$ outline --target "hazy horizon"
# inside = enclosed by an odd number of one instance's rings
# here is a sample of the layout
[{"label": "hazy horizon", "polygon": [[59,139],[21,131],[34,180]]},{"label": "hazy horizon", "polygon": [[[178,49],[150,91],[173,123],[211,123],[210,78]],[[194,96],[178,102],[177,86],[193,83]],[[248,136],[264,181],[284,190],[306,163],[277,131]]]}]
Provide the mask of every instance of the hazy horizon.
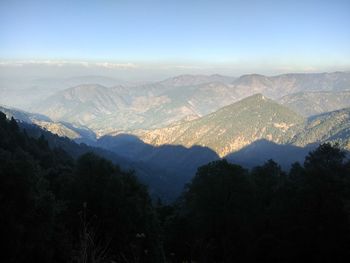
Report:
[{"label": "hazy horizon", "polygon": [[199,66],[183,65],[165,65],[153,64],[149,65],[145,64],[123,63],[80,61],[46,60],[7,60],[5,61],[0,61],[0,78],[10,79],[13,78],[30,79],[53,78],[69,78],[91,76],[97,76],[114,78],[124,81],[133,81],[137,82],[148,81],[160,81],[169,78],[181,75],[213,75],[217,74],[234,77],[239,77],[243,75],[258,74],[269,76],[273,76],[285,74],[312,73],[330,73],[339,71],[344,72],[350,71],[350,67],[343,66],[323,68],[297,68],[284,67],[273,69],[260,69],[257,67],[245,65],[203,65]]},{"label": "hazy horizon", "polygon": [[87,2],[83,1],[18,1],[0,1],[0,70],[3,75],[10,75],[22,65],[21,73],[31,75],[68,76],[96,75],[111,76],[127,80],[154,81],[181,74],[218,74],[234,76],[253,73],[268,75],[274,75],[286,73],[300,73],[346,71],[350,70],[350,18],[349,14],[350,2],[341,0],[333,1],[316,1],[310,0],[301,2],[289,1],[118,1]]}]

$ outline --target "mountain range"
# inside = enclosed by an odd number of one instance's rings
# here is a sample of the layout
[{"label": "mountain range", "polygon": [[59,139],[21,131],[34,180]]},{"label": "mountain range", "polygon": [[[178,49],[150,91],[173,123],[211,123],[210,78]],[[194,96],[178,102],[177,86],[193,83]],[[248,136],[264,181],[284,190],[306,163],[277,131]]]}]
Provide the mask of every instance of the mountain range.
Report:
[{"label": "mountain range", "polygon": [[30,111],[45,114],[55,121],[63,121],[85,126],[91,129],[100,136],[117,131],[129,131],[137,129],[150,129],[164,127],[172,123],[196,119],[206,115],[249,96],[260,93],[279,102],[306,117],[317,114],[335,110],[350,106],[349,94],[350,86],[350,72],[336,72],[334,73],[300,74],[288,74],[269,77],[255,74],[247,75],[236,78],[218,75],[183,75],[158,82],[135,86],[126,86],[120,85],[109,87],[96,84],[85,84],[62,90],[31,106]]},{"label": "mountain range", "polygon": [[90,150],[96,152],[135,171],[150,188],[152,194],[166,196],[171,199],[180,193],[184,184],[190,181],[199,166],[220,158],[224,158],[247,167],[257,166],[271,158],[281,164],[287,170],[294,161],[302,161],[308,152],[324,142],[338,143],[343,149],[350,150],[350,72],[344,72],[313,74],[288,74],[270,77],[255,74],[242,76],[237,78],[219,75],[182,75],[159,82],[136,85],[121,84],[110,86],[87,83],[61,90],[32,105],[30,112],[7,107],[0,108],[9,118],[13,117],[23,124],[60,136],[50,140],[52,145],[64,148],[74,156]]},{"label": "mountain range", "polygon": [[[240,101],[224,107],[213,113],[195,120],[189,121],[159,129],[138,131],[139,137],[145,142],[154,145],[162,145],[166,144],[181,145],[188,147],[195,145],[211,148],[221,157],[225,157],[244,148],[260,140],[265,140],[275,144],[302,147],[306,147],[326,142],[337,142],[345,149],[350,150],[350,108],[346,108],[306,118],[295,112],[287,107],[267,98],[261,94],[256,94]],[[290,161],[294,161],[291,157]]]}]

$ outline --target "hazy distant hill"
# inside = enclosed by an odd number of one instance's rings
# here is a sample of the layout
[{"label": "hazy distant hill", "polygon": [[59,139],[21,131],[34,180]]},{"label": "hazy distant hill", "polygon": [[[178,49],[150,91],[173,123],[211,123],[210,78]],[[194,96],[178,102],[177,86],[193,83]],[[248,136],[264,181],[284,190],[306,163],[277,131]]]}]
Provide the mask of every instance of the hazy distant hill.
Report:
[{"label": "hazy distant hill", "polygon": [[171,78],[162,81],[158,83],[166,87],[174,87],[189,86],[193,86],[215,82],[220,83],[224,83],[228,84],[232,83],[235,79],[234,77],[225,76],[217,74],[213,74],[215,75],[181,75]]},{"label": "hazy distant hill", "polygon": [[[231,82],[234,78],[217,75],[208,76],[196,75],[183,75],[160,82],[151,84],[133,87],[127,87],[116,86],[108,88],[100,85],[82,85],[62,91],[33,106],[31,110],[45,114],[56,120],[61,120],[85,125],[93,129],[98,133],[107,133],[114,130],[128,130],[141,128],[160,127],[190,116],[194,118],[198,117],[214,110],[218,107],[223,106],[235,99],[230,96],[224,96],[229,92],[226,85],[222,82]],[[213,81],[223,81],[214,84]]]},{"label": "hazy distant hill", "polygon": [[177,144],[189,147],[195,145],[205,146],[211,148],[222,157],[232,152],[236,151],[257,140],[264,139],[281,144],[287,143],[302,127],[305,121],[303,117],[283,106],[267,98],[260,94],[257,94],[225,107],[213,113],[198,119],[177,125],[145,132],[140,136],[144,141],[153,145],[172,144]]},{"label": "hazy distant hill", "polygon": [[284,105],[305,116],[310,116],[326,112],[337,110],[348,107],[350,107],[350,90],[346,91],[337,91],[331,92],[329,91],[301,92],[285,96],[280,99],[279,102]]},{"label": "hazy distant hill", "polygon": [[32,110],[49,116],[55,120],[62,120],[75,123],[85,124],[101,116],[108,115],[113,113],[125,107],[126,103],[123,98],[119,94],[119,89],[115,87],[113,88],[108,88],[101,85],[93,84],[87,84],[85,85],[81,85],[61,91],[43,101],[38,105],[33,107]]},{"label": "hazy distant hill", "polygon": [[91,76],[81,76],[66,78],[59,77],[33,78],[26,77],[24,76],[20,78],[16,77],[0,77],[0,104],[7,105],[14,107],[20,108],[28,111],[33,104],[37,104],[48,97],[62,90],[84,84],[97,84],[108,87],[116,86],[118,85],[129,86],[132,84],[123,80],[122,80],[109,77],[89,75]]},{"label": "hazy distant hill", "polygon": [[333,73],[311,73],[289,74],[285,74],[271,77],[255,74],[241,76],[233,82],[236,92],[243,97],[251,95],[255,93],[261,93],[273,99],[278,99],[286,95],[299,92],[320,91],[335,91],[350,90],[350,72],[335,72]]},{"label": "hazy distant hill", "polygon": [[[335,105],[347,104],[348,93],[342,93],[350,89],[350,72],[336,72],[334,73],[296,74],[288,74],[269,77],[255,74],[247,75],[236,78],[218,75],[182,75],[159,82],[129,87],[119,86],[109,87],[93,84],[82,85],[59,92],[33,106],[31,110],[47,115],[52,119],[85,125],[101,136],[116,131],[129,131],[137,129],[147,129],[160,128],[181,120],[199,118],[251,95],[259,93],[276,100],[283,98],[283,103],[293,109],[297,108],[299,113],[308,115],[312,113],[320,113],[334,109]],[[319,96],[314,98],[310,95],[290,95],[301,92],[306,94],[317,92],[325,92],[329,99]],[[347,94],[339,104],[336,100],[336,94]],[[317,107],[320,103],[323,106]]]}]

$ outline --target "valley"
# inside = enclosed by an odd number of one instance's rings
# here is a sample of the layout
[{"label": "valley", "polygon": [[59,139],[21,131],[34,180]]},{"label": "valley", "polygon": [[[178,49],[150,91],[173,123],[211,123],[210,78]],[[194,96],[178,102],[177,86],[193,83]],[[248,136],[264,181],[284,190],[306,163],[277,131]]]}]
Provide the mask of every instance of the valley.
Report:
[{"label": "valley", "polygon": [[[132,86],[119,84],[108,87],[100,84],[83,84],[58,91],[38,103],[34,101],[29,112],[17,108],[5,107],[0,108],[9,118],[13,117],[22,123],[30,124],[63,138],[67,138],[81,145],[85,150],[77,152],[85,152],[89,149],[101,149],[100,154],[128,169],[133,169],[142,181],[148,185],[153,196],[160,196],[164,199],[172,199],[180,193],[184,184],[190,181],[198,167],[211,161],[223,158],[249,168],[261,164],[270,159],[277,161],[286,171],[294,161],[302,161],[309,151],[326,142],[336,143],[346,150],[350,150],[350,76],[348,72],[313,74],[289,74],[270,77],[255,74],[242,76],[237,78],[219,75],[183,75],[167,79],[163,81]],[[74,146],[68,146],[66,150],[73,153]],[[67,143],[60,142],[58,147],[64,147]]]}]

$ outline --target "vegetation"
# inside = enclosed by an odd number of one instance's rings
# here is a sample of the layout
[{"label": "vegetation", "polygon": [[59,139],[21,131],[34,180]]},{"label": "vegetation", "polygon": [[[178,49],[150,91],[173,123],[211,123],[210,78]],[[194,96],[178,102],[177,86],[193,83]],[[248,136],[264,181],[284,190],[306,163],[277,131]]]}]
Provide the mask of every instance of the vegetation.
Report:
[{"label": "vegetation", "polygon": [[169,208],[160,208],[164,228],[167,234],[165,246],[168,256],[173,255],[175,262],[244,262],[342,262],[350,256],[349,208],[350,198],[350,162],[345,160],[345,153],[329,144],[323,144],[307,156],[303,166],[296,162],[288,174],[282,171],[279,165],[271,160],[264,164],[249,171],[223,160],[213,162],[200,168],[192,181],[188,186],[177,206],[169,213]]},{"label": "vegetation", "polygon": [[156,215],[145,187],[139,183],[132,173],[124,172],[110,162],[91,153],[84,154],[76,161],[60,149],[50,149],[46,140],[42,137],[35,139],[20,130],[14,118],[8,121],[5,115],[0,112],[0,236],[3,252],[1,256],[3,262],[109,262],[113,260],[117,262],[162,262],[162,251],[158,236],[159,230]]},{"label": "vegetation", "polygon": [[299,92],[292,94],[287,95],[279,99],[279,102],[284,105],[296,112],[304,116],[311,116],[333,111],[341,109],[350,107],[350,90],[344,90],[336,91],[321,91],[303,92]]},{"label": "vegetation", "polygon": [[50,148],[44,137],[32,138],[19,128],[14,119],[7,120],[5,115],[0,112],[0,238],[2,246],[1,261],[6,262],[296,262],[301,261],[318,262],[341,262],[350,259],[350,163],[344,152],[335,145],[323,144],[306,157],[304,164],[295,163],[287,174],[272,160],[249,171],[239,166],[223,160],[212,162],[199,168],[193,180],[188,184],[180,198],[173,204],[152,203],[147,190],[131,172],[125,172],[110,162],[92,153],[86,153],[75,160],[62,150]]},{"label": "vegetation", "polygon": [[336,142],[343,148],[349,150],[350,148],[350,108],[343,109],[319,115],[309,118],[304,129],[302,133],[298,134],[296,137],[292,139],[292,144],[300,146],[303,146],[317,142]]},{"label": "vegetation", "polygon": [[298,133],[303,129],[305,119],[301,116],[289,109],[265,97],[261,94],[256,94],[240,101],[224,107],[210,114],[194,120],[158,129],[147,131],[141,135],[142,140],[153,145],[171,144],[189,147],[196,145],[208,147],[213,150],[221,157],[236,151],[260,139],[267,139],[273,142],[281,144],[286,144]]}]

